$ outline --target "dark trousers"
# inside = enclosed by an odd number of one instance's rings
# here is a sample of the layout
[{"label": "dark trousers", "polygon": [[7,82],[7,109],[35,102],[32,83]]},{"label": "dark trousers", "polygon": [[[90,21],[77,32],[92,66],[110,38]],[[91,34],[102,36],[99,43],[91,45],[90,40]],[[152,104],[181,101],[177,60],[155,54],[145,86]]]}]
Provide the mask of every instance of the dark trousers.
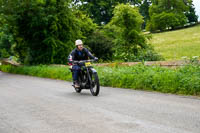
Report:
[{"label": "dark trousers", "polygon": [[74,83],[76,81],[78,81],[78,77],[81,69],[81,67],[77,65],[74,65],[72,68],[72,75]]}]

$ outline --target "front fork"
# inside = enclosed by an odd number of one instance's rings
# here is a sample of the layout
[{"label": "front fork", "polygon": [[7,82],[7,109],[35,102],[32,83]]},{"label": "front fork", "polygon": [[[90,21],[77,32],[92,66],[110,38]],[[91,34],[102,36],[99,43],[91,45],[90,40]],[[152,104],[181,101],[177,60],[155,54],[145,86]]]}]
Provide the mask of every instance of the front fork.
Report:
[{"label": "front fork", "polygon": [[92,87],[92,82],[89,69],[87,68],[88,81],[90,83],[90,87]]},{"label": "front fork", "polygon": [[[88,68],[87,70],[88,78],[90,85],[90,87],[94,87],[94,84],[92,80],[92,77],[91,77],[94,72],[94,74],[98,72],[92,67],[93,68]],[[91,75],[90,76],[90,74],[91,74]],[[96,82],[96,81],[95,80],[95,82]]]}]

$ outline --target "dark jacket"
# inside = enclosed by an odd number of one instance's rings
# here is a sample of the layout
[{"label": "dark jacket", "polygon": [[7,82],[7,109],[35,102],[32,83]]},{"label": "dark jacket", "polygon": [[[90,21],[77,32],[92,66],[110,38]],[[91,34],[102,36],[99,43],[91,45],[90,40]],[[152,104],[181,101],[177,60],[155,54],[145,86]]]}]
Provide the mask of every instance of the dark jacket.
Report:
[{"label": "dark jacket", "polygon": [[87,59],[91,58],[89,59],[94,59],[95,57],[87,50],[89,49],[83,48],[82,52],[81,50],[80,52],[77,48],[73,50],[68,57],[68,62],[71,63],[72,63],[72,61],[89,60]]}]

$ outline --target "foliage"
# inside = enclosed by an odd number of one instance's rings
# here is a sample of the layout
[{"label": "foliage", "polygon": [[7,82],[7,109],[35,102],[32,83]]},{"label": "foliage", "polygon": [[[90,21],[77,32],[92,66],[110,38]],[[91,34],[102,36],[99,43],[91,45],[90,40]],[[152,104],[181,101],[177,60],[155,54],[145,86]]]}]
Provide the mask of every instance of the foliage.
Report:
[{"label": "foliage", "polygon": [[100,25],[103,24],[107,24],[111,19],[113,15],[112,13],[114,9],[114,7],[120,3],[129,3],[129,1],[132,5],[136,5],[141,3],[141,0],[105,0],[107,1],[103,0],[73,0],[74,4],[78,6],[80,10],[87,12],[87,13],[94,21],[96,23]]},{"label": "foliage", "polygon": [[24,9],[22,8],[21,12],[19,12],[19,16],[16,20],[18,24],[19,33],[18,35],[23,38],[27,46],[28,54],[27,64],[36,64],[40,63],[43,64],[56,62],[54,63],[62,63],[67,60],[68,54],[72,48],[73,44],[73,40],[75,40],[76,36],[80,36],[80,33],[77,33],[77,23],[74,17],[71,12],[68,8],[68,4],[64,1],[56,2],[50,1],[44,4],[30,3],[30,5],[25,6]]},{"label": "foliage", "polygon": [[[117,34],[114,35],[116,48],[115,51],[116,51],[114,55],[117,60],[132,61],[137,61],[141,59],[147,60],[145,58],[148,52],[146,51],[145,53],[145,49],[146,50],[150,51],[150,44],[147,44],[147,40],[146,36],[141,33],[141,26],[143,22],[142,17],[139,13],[138,9],[135,7],[133,7],[129,4],[121,4],[117,6],[116,6],[114,10],[114,15],[111,21],[106,27],[112,29],[110,30],[116,31]],[[138,57],[142,55],[143,52],[143,57]],[[151,52],[152,56],[154,52]],[[153,50],[151,47],[151,51],[153,51]]]},{"label": "foliage", "polygon": [[[15,39],[17,43],[14,47],[15,54],[20,58],[22,63],[29,64],[39,64],[62,63],[66,63],[68,55],[74,46],[74,41],[79,38],[85,38],[87,35],[92,33],[95,28],[95,24],[85,15],[77,11],[73,11],[74,9],[70,7],[70,0],[43,0],[33,1],[35,0],[25,1],[21,2],[20,0],[13,0],[15,1],[7,0],[3,0],[3,5],[5,8],[2,12],[7,19],[8,15],[11,19],[7,20],[10,26],[12,24],[15,30],[13,34]],[[9,4],[6,3],[9,2]]]},{"label": "foliage", "polygon": [[5,20],[3,15],[0,15],[0,58],[6,58],[10,56],[11,55],[12,55],[11,47],[14,45],[14,40],[13,36],[10,32],[9,28],[10,28],[8,24],[6,22],[6,20]]},{"label": "foliage", "polygon": [[86,15],[81,11],[77,9],[74,9],[73,12],[75,16],[76,17],[80,27],[80,32],[81,30],[82,35],[81,39],[86,40],[87,40],[87,37],[91,36],[95,31],[98,27],[97,24],[93,22],[93,20]]},{"label": "foliage", "polygon": [[[191,95],[200,95],[200,65],[190,65],[182,67],[176,69],[164,68],[157,66],[148,67],[150,66],[139,65],[130,67],[131,66],[120,66],[116,65],[113,67],[95,67],[98,72],[100,80],[100,84],[104,86],[118,87],[125,88],[129,88],[143,90],[148,90],[161,92],[168,93],[182,94]],[[30,67],[24,66],[18,67],[6,66],[2,65],[4,66],[0,66],[0,70],[6,72],[29,75],[48,78],[59,79],[65,80],[72,81],[71,72],[66,67],[44,66],[34,66]]]},{"label": "foliage", "polygon": [[165,60],[161,55],[156,52],[155,51],[153,47],[151,46],[146,47],[148,48],[143,49],[139,49],[137,54],[136,55],[124,52],[119,51],[119,50],[114,54],[115,60],[122,60],[123,58],[123,61],[130,62],[137,62],[150,61],[154,61]]},{"label": "foliage", "polygon": [[137,55],[135,61],[158,61],[163,60],[161,61],[165,60],[162,56],[155,51],[153,46],[149,45],[148,47],[144,49],[140,49],[140,50]]},{"label": "foliage", "polygon": [[151,0],[143,0],[143,1],[140,7],[139,6],[139,11],[141,15],[142,15],[144,19],[144,24],[143,22],[142,28],[145,29],[147,23],[150,18],[149,13],[149,8],[152,3]]},{"label": "foliage", "polygon": [[8,58],[10,55],[5,48],[1,49],[0,50],[0,58]]},{"label": "foliage", "polygon": [[101,85],[102,84],[108,86],[117,87],[121,87],[138,89],[149,90],[158,91],[168,93],[188,94],[195,95],[199,95],[200,93],[200,83],[199,85],[200,77],[199,73],[200,71],[200,67],[198,66],[187,66],[182,68],[176,69],[172,69],[157,67],[148,67],[141,65],[137,66],[131,67],[119,67],[109,68],[111,67],[103,68],[97,68],[98,72],[102,72],[100,76]]},{"label": "foliage", "polygon": [[160,30],[173,29],[177,28],[178,27],[182,27],[185,23],[186,25],[187,19],[184,13],[187,11],[188,11],[188,7],[184,1],[180,0],[154,0],[152,5],[151,5],[149,10],[150,20],[148,23],[147,30],[153,31]]},{"label": "foliage", "polygon": [[194,6],[192,2],[192,1],[193,0],[189,1],[188,5],[189,7],[189,9],[185,14],[188,19],[189,24],[190,23],[195,22],[195,23],[198,22],[198,16],[196,14]]},{"label": "foliage", "polygon": [[155,14],[151,16],[150,25],[147,26],[147,30],[152,31],[158,30],[163,31],[169,29],[175,29],[175,27],[183,27],[186,22],[186,16],[182,13],[176,14],[171,12],[169,13],[165,12],[161,12],[163,13]]},{"label": "foliage", "polygon": [[[143,28],[148,21],[147,29],[154,31],[159,30],[174,29],[184,25],[188,18],[188,22],[194,22],[197,20],[192,2],[192,0],[109,0],[105,1],[101,0],[39,0],[28,0],[24,1],[18,0],[0,0],[0,58],[3,57],[15,56],[20,59],[21,63],[33,65],[36,64],[49,64],[53,63],[60,64],[65,64],[69,53],[74,47],[74,41],[77,39],[81,39],[86,42],[95,55],[103,59],[114,59],[126,61],[151,60],[159,60],[160,58],[148,43],[146,38],[141,31],[141,24]],[[99,28],[96,24],[108,24]],[[101,50],[103,46],[105,49]],[[98,43],[95,39],[99,40]]]},{"label": "foliage", "polygon": [[68,69],[67,67],[48,66],[44,65],[34,66],[24,66],[16,67],[8,65],[1,65],[0,68],[1,71],[13,73],[17,74],[21,74],[34,76],[47,78],[58,79],[71,81],[72,80],[71,77],[72,79],[71,73]]},{"label": "foliage", "polygon": [[94,53],[94,55],[100,59],[104,60],[104,61],[108,60],[112,60],[113,52],[114,52],[113,49],[114,44],[113,43],[110,38],[109,38],[101,32],[99,31],[97,31],[92,34],[92,35],[87,38],[86,45],[90,48],[92,53]]},{"label": "foliage", "polygon": [[138,47],[143,48],[145,47],[145,40],[144,36],[140,35],[140,31],[141,31],[140,27],[142,23],[143,22],[142,17],[139,13],[137,9],[128,4],[121,4],[117,6],[116,6],[113,13],[114,13],[114,15],[109,25],[113,25],[120,31],[118,35],[117,33],[116,41],[118,48],[117,50],[121,53],[126,52],[127,54],[131,54],[132,53],[135,55],[138,51]]}]

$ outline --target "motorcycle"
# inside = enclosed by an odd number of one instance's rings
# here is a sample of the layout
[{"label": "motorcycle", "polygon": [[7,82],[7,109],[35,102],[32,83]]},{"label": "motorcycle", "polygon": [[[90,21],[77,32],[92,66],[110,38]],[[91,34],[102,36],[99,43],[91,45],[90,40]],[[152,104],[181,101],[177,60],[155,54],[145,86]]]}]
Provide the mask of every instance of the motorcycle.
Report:
[{"label": "motorcycle", "polygon": [[[97,72],[93,67],[91,63],[92,62],[97,61],[95,60],[84,60],[80,61],[73,61],[73,65],[77,65],[81,67],[81,71],[80,71],[78,79],[78,84],[79,82],[80,86],[81,87],[77,88],[73,85],[72,86],[76,89],[74,90],[78,93],[82,93],[80,92],[84,89],[89,89],[92,95],[94,96],[98,96],[100,89],[100,85],[98,76]],[[73,71],[72,72],[73,74]]]}]

